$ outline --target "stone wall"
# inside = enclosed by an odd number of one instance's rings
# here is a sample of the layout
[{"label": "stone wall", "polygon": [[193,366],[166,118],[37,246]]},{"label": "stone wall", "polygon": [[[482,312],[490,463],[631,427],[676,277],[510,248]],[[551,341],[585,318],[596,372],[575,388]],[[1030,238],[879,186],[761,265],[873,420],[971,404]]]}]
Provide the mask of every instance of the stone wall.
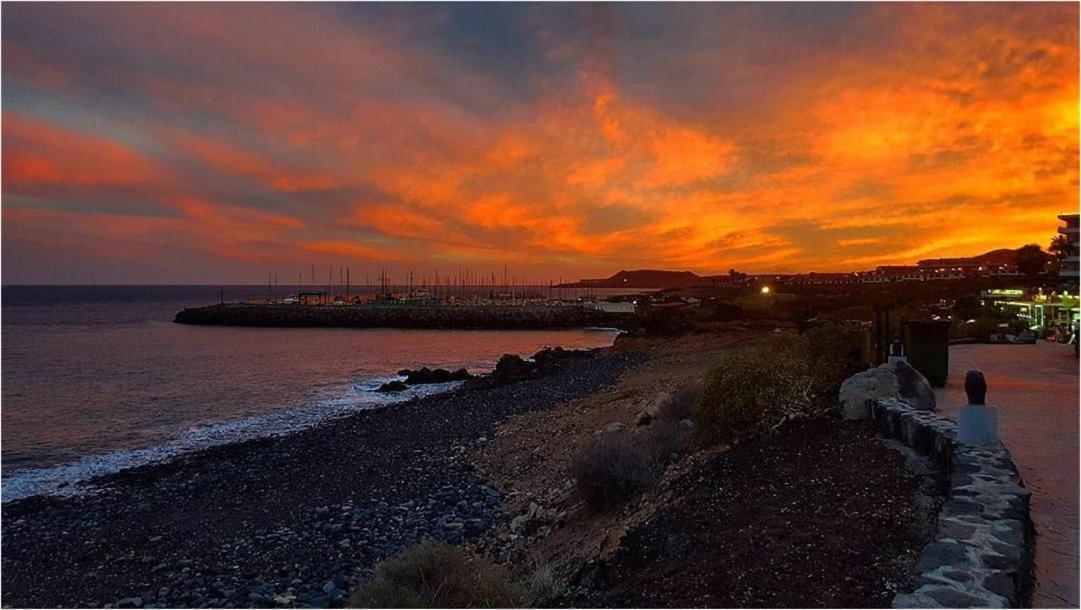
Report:
[{"label": "stone wall", "polygon": [[922,551],[916,568],[917,573],[908,590],[897,595],[891,604],[896,608],[959,607],[1004,608],[1026,606],[1031,592],[1033,563],[1034,532],[1029,512],[1030,492],[1025,489],[1008,450],[1002,444],[992,447],[980,447],[956,442],[956,424],[929,412],[917,410],[903,400],[884,398],[871,403],[871,415],[883,434],[929,456],[948,475],[948,494],[940,512],[936,536]]}]

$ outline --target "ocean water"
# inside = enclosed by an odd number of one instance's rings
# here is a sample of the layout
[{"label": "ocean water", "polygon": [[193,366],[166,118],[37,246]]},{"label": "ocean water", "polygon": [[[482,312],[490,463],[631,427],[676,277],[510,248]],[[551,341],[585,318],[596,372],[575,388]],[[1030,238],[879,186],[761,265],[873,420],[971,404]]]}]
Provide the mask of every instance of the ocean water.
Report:
[{"label": "ocean water", "polygon": [[[183,326],[170,322],[178,309],[218,302],[220,287],[8,287],[2,288],[2,460],[2,501],[43,493],[80,493],[88,489],[79,481],[205,447],[253,437],[281,434],[331,418],[446,389],[454,384],[422,386],[392,397],[373,391],[403,368],[429,367],[466,368],[477,373],[489,371],[504,352],[528,356],[544,347],[586,348],[610,345],[617,333],[612,330],[503,331],[441,331],[385,329],[279,329]],[[266,297],[266,287],[226,287],[225,298],[231,301]]]}]

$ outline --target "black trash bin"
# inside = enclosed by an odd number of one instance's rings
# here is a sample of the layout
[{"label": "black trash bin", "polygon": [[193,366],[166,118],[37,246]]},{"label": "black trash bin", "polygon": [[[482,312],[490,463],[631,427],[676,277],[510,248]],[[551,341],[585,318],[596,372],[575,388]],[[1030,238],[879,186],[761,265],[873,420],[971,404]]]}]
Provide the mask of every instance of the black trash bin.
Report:
[{"label": "black trash bin", "polygon": [[950,322],[943,320],[909,320],[904,323],[904,342],[909,364],[924,375],[934,387],[943,387],[948,376],[949,366],[949,336]]}]

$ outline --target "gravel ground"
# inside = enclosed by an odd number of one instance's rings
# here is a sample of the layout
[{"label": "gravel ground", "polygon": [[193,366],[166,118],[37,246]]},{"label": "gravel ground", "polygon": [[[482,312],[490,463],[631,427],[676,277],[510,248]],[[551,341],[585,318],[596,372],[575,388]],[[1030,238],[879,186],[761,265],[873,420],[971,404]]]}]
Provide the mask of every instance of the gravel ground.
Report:
[{"label": "gravel ground", "polygon": [[556,604],[585,607],[888,607],[894,594],[909,579],[920,550],[933,533],[936,507],[934,479],[923,464],[915,469],[907,457],[875,437],[871,424],[821,418],[795,423],[768,440],[737,447],[716,456],[672,482],[671,501],[653,517],[628,531],[614,557],[584,575],[584,582]]},{"label": "gravel ground", "polygon": [[501,492],[482,483],[463,457],[467,449],[492,438],[497,424],[512,416],[579,398],[612,385],[626,368],[643,360],[641,355],[602,353],[592,358],[566,361],[551,376],[490,389],[461,391],[362,413],[290,435],[220,447],[163,464],[131,470],[99,481],[102,492],[71,499],[35,498],[3,505],[2,603],[6,607],[223,607],[274,606],[327,607],[341,604],[349,588],[368,575],[374,563],[418,539],[429,536],[454,542],[481,538],[507,517],[499,512]]}]

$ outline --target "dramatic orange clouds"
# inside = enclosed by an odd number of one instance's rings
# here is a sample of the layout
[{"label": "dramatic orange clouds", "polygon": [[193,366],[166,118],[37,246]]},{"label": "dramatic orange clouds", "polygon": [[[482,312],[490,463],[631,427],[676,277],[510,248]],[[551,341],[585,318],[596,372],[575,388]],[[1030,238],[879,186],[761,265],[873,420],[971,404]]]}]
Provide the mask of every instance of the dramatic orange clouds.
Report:
[{"label": "dramatic orange clouds", "polygon": [[513,264],[518,275],[540,280],[598,275],[633,267],[678,268],[700,272],[842,270],[1049,241],[1057,214],[1078,209],[1078,7],[1070,4],[360,5],[4,5],[3,219],[5,281],[97,281],[254,282],[277,270],[289,277],[312,264],[397,273],[469,265],[483,275]]}]

